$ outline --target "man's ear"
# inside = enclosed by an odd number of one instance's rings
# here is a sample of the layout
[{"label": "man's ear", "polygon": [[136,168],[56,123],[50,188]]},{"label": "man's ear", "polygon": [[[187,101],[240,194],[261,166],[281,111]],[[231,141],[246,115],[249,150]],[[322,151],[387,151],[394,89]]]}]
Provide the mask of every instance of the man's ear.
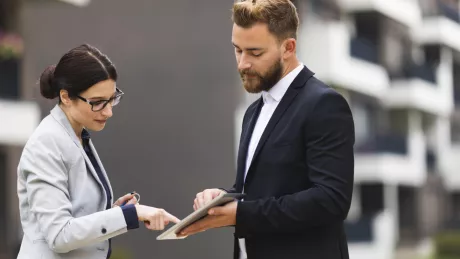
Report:
[{"label": "man's ear", "polygon": [[296,54],[296,40],[293,38],[289,38],[285,40],[283,44],[283,58],[286,59],[290,58],[291,57]]}]

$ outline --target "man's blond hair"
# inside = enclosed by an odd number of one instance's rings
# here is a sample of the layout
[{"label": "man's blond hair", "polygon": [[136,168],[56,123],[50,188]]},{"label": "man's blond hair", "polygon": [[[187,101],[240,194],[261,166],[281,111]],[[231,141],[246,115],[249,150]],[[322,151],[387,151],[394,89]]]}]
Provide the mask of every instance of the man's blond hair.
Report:
[{"label": "man's blond hair", "polygon": [[268,30],[277,37],[280,41],[289,38],[297,39],[297,31],[299,24],[299,19],[296,7],[294,5],[290,0],[249,0],[245,1],[237,2],[233,5],[232,14],[232,20],[237,25],[244,28],[249,28],[258,23],[263,23],[268,25]]}]

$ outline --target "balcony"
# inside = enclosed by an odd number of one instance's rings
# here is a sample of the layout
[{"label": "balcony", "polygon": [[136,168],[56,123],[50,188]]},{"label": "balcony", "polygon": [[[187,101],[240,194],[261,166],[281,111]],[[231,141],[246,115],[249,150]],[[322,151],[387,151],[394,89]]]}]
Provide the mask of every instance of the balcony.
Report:
[{"label": "balcony", "polygon": [[414,109],[431,114],[448,117],[454,106],[452,98],[449,93],[444,90],[441,84],[441,80],[438,80],[438,75],[445,75],[438,72],[434,65],[430,63],[418,64],[412,62],[407,64],[405,68],[398,74],[392,76],[391,85],[387,94],[383,99],[384,105],[390,108],[399,109]]},{"label": "balcony", "polygon": [[[299,56],[301,60],[308,60],[308,65],[316,74],[319,79],[329,84],[365,95],[379,99],[384,95],[389,85],[389,80],[387,72],[383,67],[371,62],[376,60],[375,55],[376,52],[370,47],[365,50],[361,51],[358,45],[367,43],[359,39],[351,40],[347,27],[343,22],[328,22],[308,21],[305,25],[300,28],[299,38],[299,42],[304,42],[306,45],[299,45]],[[351,55],[352,52],[357,56],[363,58],[356,58]]]},{"label": "balcony", "polygon": [[437,163],[437,158],[436,154],[433,150],[429,149],[427,149],[426,152],[426,165],[428,172],[430,172],[434,173],[436,169]]},{"label": "balcony", "polygon": [[438,0],[438,6],[440,15],[441,15],[457,23],[460,23],[460,21],[459,10],[452,7],[446,4],[442,1],[440,1]]},{"label": "balcony", "polygon": [[345,11],[354,13],[359,12],[376,12],[381,14],[396,21],[409,27],[414,27],[420,22],[421,18],[421,12],[417,0],[396,0],[392,1],[370,0],[337,0],[339,4]]},{"label": "balcony", "polygon": [[346,221],[344,226],[347,237],[348,242],[356,243],[357,242],[372,242],[374,238],[373,227],[373,217],[369,216],[363,216],[356,221]]},{"label": "balcony", "polygon": [[419,186],[423,184],[426,178],[426,172],[425,153],[426,143],[423,134],[420,130],[412,129],[409,136],[403,136],[392,133],[381,135],[369,140],[362,144],[357,144],[355,150],[355,183],[374,183],[376,182],[386,184],[401,184],[411,186]]},{"label": "balcony", "polygon": [[[350,258],[357,259],[384,259],[393,258],[394,248],[395,250],[396,230],[396,220],[394,214],[389,211],[383,211],[371,218],[364,219],[355,223],[345,223],[346,227]],[[356,239],[356,242],[349,239]]]},{"label": "balcony", "polygon": [[350,45],[350,52],[351,56],[362,60],[376,64],[378,64],[378,48],[377,50],[376,44],[373,43],[369,40],[365,38],[359,37],[352,39]]},{"label": "balcony", "polygon": [[38,2],[45,3],[62,2],[73,5],[79,7],[87,7],[91,2],[91,0],[24,0],[27,2],[31,2],[35,3]]},{"label": "balcony", "polygon": [[356,150],[357,153],[389,153],[403,155],[407,155],[407,138],[404,136],[392,133],[385,134],[380,134],[375,137],[370,139],[363,144],[357,145]]},{"label": "balcony", "polygon": [[446,230],[450,231],[454,230],[456,231],[460,231],[460,220],[458,219],[453,219],[446,221],[443,225],[443,229]]},{"label": "balcony", "polygon": [[438,10],[434,12],[434,15],[428,15],[424,18],[422,24],[413,29],[413,37],[418,44],[431,44],[446,45],[460,52],[460,43],[458,40],[460,37],[460,18],[458,9],[453,8],[439,1],[438,2]]},{"label": "balcony", "polygon": [[0,126],[0,145],[24,145],[32,133],[38,125],[40,121],[40,110],[37,103],[22,101],[16,101],[0,99]]},{"label": "balcony", "polygon": [[455,106],[458,107],[460,107],[460,92],[455,92],[454,95]]},{"label": "balcony", "polygon": [[441,156],[438,157],[440,172],[440,174],[444,177],[445,181],[446,188],[450,191],[460,191],[460,176],[459,172],[460,164],[460,144],[456,143],[453,143],[450,149]]},{"label": "balcony", "polygon": [[0,99],[18,99],[20,95],[19,86],[20,86],[19,81],[19,61],[16,59],[10,59],[6,60],[0,60]]},{"label": "balcony", "polygon": [[420,64],[410,63],[406,68],[404,72],[406,78],[416,78],[421,79],[433,84],[433,86],[436,86],[436,77],[435,70],[434,66],[426,63],[422,64],[418,65]]}]

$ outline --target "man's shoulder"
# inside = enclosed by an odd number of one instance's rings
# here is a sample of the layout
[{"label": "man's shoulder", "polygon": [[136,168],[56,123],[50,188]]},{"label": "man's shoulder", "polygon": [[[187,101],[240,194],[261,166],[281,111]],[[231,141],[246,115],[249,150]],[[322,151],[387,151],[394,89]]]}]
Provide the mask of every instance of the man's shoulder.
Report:
[{"label": "man's shoulder", "polygon": [[341,99],[345,101],[345,98],[335,89],[317,78],[313,76],[306,83],[301,92],[302,97],[301,99],[310,103],[315,103],[325,99]]},{"label": "man's shoulder", "polygon": [[336,90],[329,85],[314,76],[313,76],[309,78],[309,79],[305,84],[305,85],[302,90],[302,93],[310,96],[313,98],[319,98],[324,95],[331,94],[338,94]]},{"label": "man's shoulder", "polygon": [[351,113],[349,104],[345,97],[340,94],[337,90],[315,77],[311,77],[305,84],[300,91],[296,99],[297,105],[303,113],[311,115],[312,114],[316,114],[313,116],[320,116],[317,114],[330,114],[338,112],[340,113],[344,112]]}]

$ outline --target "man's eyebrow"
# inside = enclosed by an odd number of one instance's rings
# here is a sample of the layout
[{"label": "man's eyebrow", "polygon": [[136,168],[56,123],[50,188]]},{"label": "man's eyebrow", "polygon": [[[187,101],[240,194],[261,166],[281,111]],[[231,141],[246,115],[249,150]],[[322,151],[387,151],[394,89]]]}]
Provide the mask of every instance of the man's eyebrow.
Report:
[{"label": "man's eyebrow", "polygon": [[[251,51],[259,51],[264,49],[260,48],[254,47],[252,48],[247,48],[244,50]],[[232,43],[234,47],[235,47],[239,49],[241,49],[239,46],[234,43]]]}]

